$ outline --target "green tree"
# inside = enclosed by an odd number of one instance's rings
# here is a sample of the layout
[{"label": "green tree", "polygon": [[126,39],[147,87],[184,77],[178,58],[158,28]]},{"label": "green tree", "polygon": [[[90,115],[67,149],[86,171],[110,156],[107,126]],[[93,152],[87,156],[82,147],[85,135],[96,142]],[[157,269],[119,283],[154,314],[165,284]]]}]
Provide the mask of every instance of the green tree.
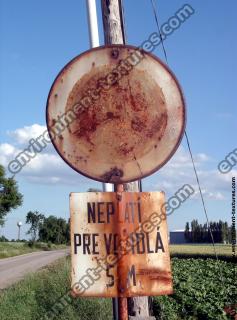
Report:
[{"label": "green tree", "polygon": [[212,242],[211,232],[212,232],[213,238],[215,243],[226,243],[230,242],[230,229],[227,222],[222,222],[224,221],[219,220],[219,222],[215,222],[210,221],[209,226],[208,226],[206,222],[204,225],[198,223],[198,220],[192,220],[191,223],[191,233],[190,231],[189,224],[187,221],[185,228],[185,238],[192,242],[199,243],[203,242],[210,243]]},{"label": "green tree", "polygon": [[4,167],[0,164],[0,226],[4,225],[5,220],[5,216],[12,210],[10,209],[14,209],[21,205],[23,201],[23,196],[22,194],[18,192],[18,188],[17,183],[14,179],[15,178],[6,178],[5,173]]},{"label": "green tree", "polygon": [[203,231],[204,229],[203,234],[204,232],[203,242],[208,243],[209,241],[209,233],[207,225],[207,223],[205,223],[203,227]]},{"label": "green tree", "polygon": [[31,234],[33,243],[37,238],[40,225],[44,218],[44,215],[40,213],[37,211],[29,211],[27,214],[26,218],[26,222],[27,224],[31,224],[30,228],[27,233],[27,234]]},{"label": "green tree", "polygon": [[186,222],[184,234],[186,241],[189,242],[190,240],[190,231],[189,222]]},{"label": "green tree", "polygon": [[45,242],[51,242],[55,244],[60,244],[67,243],[70,241],[70,237],[69,224],[67,221],[62,218],[58,218],[54,216],[51,215],[43,220],[44,221],[40,224],[39,233],[39,240]]},{"label": "green tree", "polygon": [[191,221],[191,237],[193,243],[198,242],[199,231],[198,224],[198,220],[195,219]]}]

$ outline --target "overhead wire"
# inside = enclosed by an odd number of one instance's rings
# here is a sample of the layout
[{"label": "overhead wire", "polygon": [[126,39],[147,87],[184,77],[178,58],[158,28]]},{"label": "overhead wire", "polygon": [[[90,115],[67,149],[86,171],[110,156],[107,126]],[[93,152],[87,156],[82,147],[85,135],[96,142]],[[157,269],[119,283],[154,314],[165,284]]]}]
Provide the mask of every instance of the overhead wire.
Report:
[{"label": "overhead wire", "polygon": [[[191,149],[190,142],[186,129],[184,133],[189,152],[195,176],[197,183],[202,205],[206,219],[207,225],[211,236],[212,244],[215,256],[217,261],[219,262],[219,260],[215,245],[215,243],[208,216],[207,209],[205,203],[203,194],[198,174],[194,160],[193,154]],[[161,32],[159,20],[158,15],[158,10],[155,4],[154,0],[150,0],[151,2],[154,15],[158,31],[161,41],[161,43],[166,63],[169,67],[167,52],[165,48],[163,38]],[[219,268],[222,282],[223,282],[223,277],[221,268]]]}]

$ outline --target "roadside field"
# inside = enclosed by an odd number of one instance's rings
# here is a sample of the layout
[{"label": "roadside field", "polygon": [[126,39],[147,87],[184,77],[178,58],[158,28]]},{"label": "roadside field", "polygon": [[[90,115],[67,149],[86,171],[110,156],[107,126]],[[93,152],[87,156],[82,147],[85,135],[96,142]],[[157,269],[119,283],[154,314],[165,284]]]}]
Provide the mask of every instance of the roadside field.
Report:
[{"label": "roadside field", "polygon": [[15,256],[29,253],[37,251],[47,250],[51,250],[62,249],[66,248],[66,245],[50,245],[50,246],[45,243],[36,243],[33,247],[29,247],[27,243],[21,242],[0,242],[0,259],[5,258],[11,257]]},{"label": "roadside field", "polygon": [[232,311],[232,316],[234,312],[233,309],[237,307],[236,302],[237,301],[235,279],[235,265],[232,263],[224,261],[217,261],[213,259],[186,259],[172,258],[172,268],[174,289],[174,293],[169,296],[154,297],[154,302],[153,309],[157,319],[172,320],[186,319],[199,320],[216,320],[235,319],[229,315]]},{"label": "roadside field", "polygon": [[[95,298],[82,298],[72,299],[69,294],[70,284],[70,258],[64,258],[40,272],[27,276],[27,278],[14,286],[0,293],[0,310],[1,320],[33,320],[37,319],[78,320],[108,320],[112,319],[112,303],[111,299]],[[184,259],[172,258],[172,266],[174,282],[174,294],[169,296],[154,297],[153,308],[156,319],[169,320],[189,319],[202,320],[231,319],[224,310],[235,303],[234,265],[232,263],[223,261],[218,262],[212,259]],[[63,296],[68,298],[64,299],[64,304],[56,308],[58,312],[54,315],[51,311]],[[220,277],[220,270],[222,270],[223,282]]]},{"label": "roadside field", "polygon": [[[66,245],[56,245],[52,244],[49,246],[45,243],[36,243],[36,245],[32,247],[28,247],[27,243],[19,242],[0,242],[0,259],[38,251],[45,250],[51,250],[62,249],[66,248]],[[173,244],[169,246],[170,248],[170,252],[173,257],[206,257],[213,258],[215,257],[214,250],[212,244],[193,244],[175,245]],[[232,250],[231,245],[217,244],[215,246],[218,256],[223,257],[231,258],[232,253],[231,250]]]},{"label": "roadside field", "polygon": [[[191,244],[177,245],[173,244],[169,246],[170,248],[170,252],[172,257],[181,257],[186,258],[184,257],[203,258],[215,258],[215,254],[214,249],[212,244]],[[232,248],[230,244],[226,245],[222,244],[216,244],[215,247],[216,251],[218,255],[221,260],[231,260],[232,256]]]}]

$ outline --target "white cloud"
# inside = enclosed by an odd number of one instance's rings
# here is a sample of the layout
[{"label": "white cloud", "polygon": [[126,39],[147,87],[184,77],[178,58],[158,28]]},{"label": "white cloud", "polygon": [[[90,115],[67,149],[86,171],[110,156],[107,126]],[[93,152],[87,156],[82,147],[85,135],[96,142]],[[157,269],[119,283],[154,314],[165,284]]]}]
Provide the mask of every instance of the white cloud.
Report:
[{"label": "white cloud", "polygon": [[[148,183],[150,188],[154,190],[164,190],[168,195],[172,195],[185,184],[190,184],[194,188],[195,192],[192,196],[193,199],[200,199],[199,191],[190,156],[187,150],[182,146],[180,146],[176,153],[170,161],[158,172],[151,178],[152,183]],[[225,200],[228,191],[229,193],[231,177],[234,173],[232,172],[226,175],[219,172],[217,168],[209,169],[210,165],[215,165],[211,157],[204,153],[199,153],[194,156],[195,167],[196,166],[204,198],[216,200]]]},{"label": "white cloud", "polygon": [[[60,157],[54,149],[50,142],[47,147],[40,153],[35,156],[35,158],[31,159],[28,163],[16,176],[21,177],[33,183],[48,184],[56,184],[60,183],[65,184],[78,184],[79,181],[83,183],[88,181],[88,179],[72,170]],[[4,165],[7,168],[9,162],[13,160],[18,154],[24,150],[28,145],[29,139],[36,138],[42,134],[46,129],[47,127],[36,124],[31,125],[33,126],[26,126],[7,133],[13,138],[13,144],[6,143],[0,144],[0,163]]]},{"label": "white cloud", "polygon": [[7,166],[8,162],[8,158],[14,157],[15,151],[15,147],[7,143],[2,143],[4,144],[0,144],[0,163],[5,166]]},{"label": "white cloud", "polygon": [[200,162],[205,162],[209,160],[210,160],[209,156],[205,155],[207,154],[201,153],[199,153],[195,156],[194,161],[197,162],[195,161]]},{"label": "white cloud", "polygon": [[42,134],[46,129],[46,127],[38,124],[34,124],[30,126],[25,126],[22,128],[17,129],[13,131],[8,131],[7,133],[19,144],[24,144],[28,143],[31,138],[36,138]]},{"label": "white cloud", "polygon": [[[46,148],[26,165],[18,175],[33,183],[58,184],[58,183],[69,184],[78,184],[78,182],[88,182],[88,179],[77,173],[69,167],[60,157],[56,152],[50,143]],[[194,199],[199,197],[197,185],[189,152],[181,145],[171,160],[158,172],[145,180],[144,184],[148,186],[147,190],[164,190],[171,195],[185,184],[191,184],[195,190]],[[227,174],[222,174],[212,165],[217,165],[206,153],[198,153],[194,155],[194,159],[197,169],[203,193],[206,198],[218,200],[224,200],[231,187],[230,181],[233,174],[237,174],[236,169]],[[27,146],[28,141],[32,138],[36,138],[46,130],[46,127],[34,123],[32,126],[26,126],[8,133],[13,139],[13,144],[7,143],[0,144],[0,161],[5,167],[20,152]]]}]

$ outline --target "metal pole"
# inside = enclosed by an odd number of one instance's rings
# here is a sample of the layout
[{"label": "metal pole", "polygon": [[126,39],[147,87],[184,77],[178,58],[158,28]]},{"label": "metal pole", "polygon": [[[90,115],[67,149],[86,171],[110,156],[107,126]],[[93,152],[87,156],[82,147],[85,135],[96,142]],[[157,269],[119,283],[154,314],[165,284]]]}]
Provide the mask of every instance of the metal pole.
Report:
[{"label": "metal pole", "polygon": [[98,27],[97,16],[96,5],[96,1],[94,0],[87,0],[87,7],[88,25],[89,32],[90,44],[91,48],[99,46],[99,36]]},{"label": "metal pole", "polygon": [[[99,38],[98,25],[97,18],[96,1],[94,0],[88,0],[86,2],[87,4],[87,8],[88,26],[90,42],[90,46],[91,48],[99,46]],[[118,302],[116,298],[112,298],[113,310],[113,318],[114,320],[118,320]],[[102,188],[104,192],[110,192],[114,191],[114,189],[113,184],[107,183],[102,183]]]},{"label": "metal pole", "polygon": [[[118,308],[118,319],[121,320],[128,320],[128,311],[127,298],[124,298],[120,297],[115,300],[117,300]],[[114,191],[115,191],[118,193],[116,194],[121,196],[121,195],[124,190],[124,188],[123,184],[116,184],[118,185],[114,185]],[[123,278],[119,275],[121,275],[122,268],[123,267],[119,264],[123,262],[120,260],[118,263],[117,267],[118,273],[119,286],[122,285],[120,286],[124,287],[124,284],[123,284],[119,281]],[[119,213],[122,211],[120,206]],[[121,203],[118,205],[121,206]]]},{"label": "metal pole", "polygon": [[[96,1],[94,0],[87,0],[87,5],[88,25],[90,42],[90,46],[91,48],[98,47],[99,45],[99,38],[98,25],[97,18]],[[104,193],[105,192],[112,192],[113,190],[113,185],[109,183],[103,183],[102,185]]]},{"label": "metal pole", "polygon": [[107,183],[102,183],[102,187],[104,192],[113,192],[114,191],[114,187],[113,184]]},{"label": "metal pole", "polygon": [[[124,26],[123,11],[122,0],[101,0],[102,14],[103,23],[104,31],[104,38],[105,44],[125,44],[125,37]],[[118,298],[119,320],[128,319],[128,314],[130,319],[138,319],[141,317],[148,319],[154,319],[153,317],[149,317],[148,297],[134,297],[129,299],[123,298]],[[116,189],[124,189],[124,191],[136,192],[141,190],[141,181],[136,181],[131,183],[125,184],[123,186],[119,185],[115,186]]]}]

